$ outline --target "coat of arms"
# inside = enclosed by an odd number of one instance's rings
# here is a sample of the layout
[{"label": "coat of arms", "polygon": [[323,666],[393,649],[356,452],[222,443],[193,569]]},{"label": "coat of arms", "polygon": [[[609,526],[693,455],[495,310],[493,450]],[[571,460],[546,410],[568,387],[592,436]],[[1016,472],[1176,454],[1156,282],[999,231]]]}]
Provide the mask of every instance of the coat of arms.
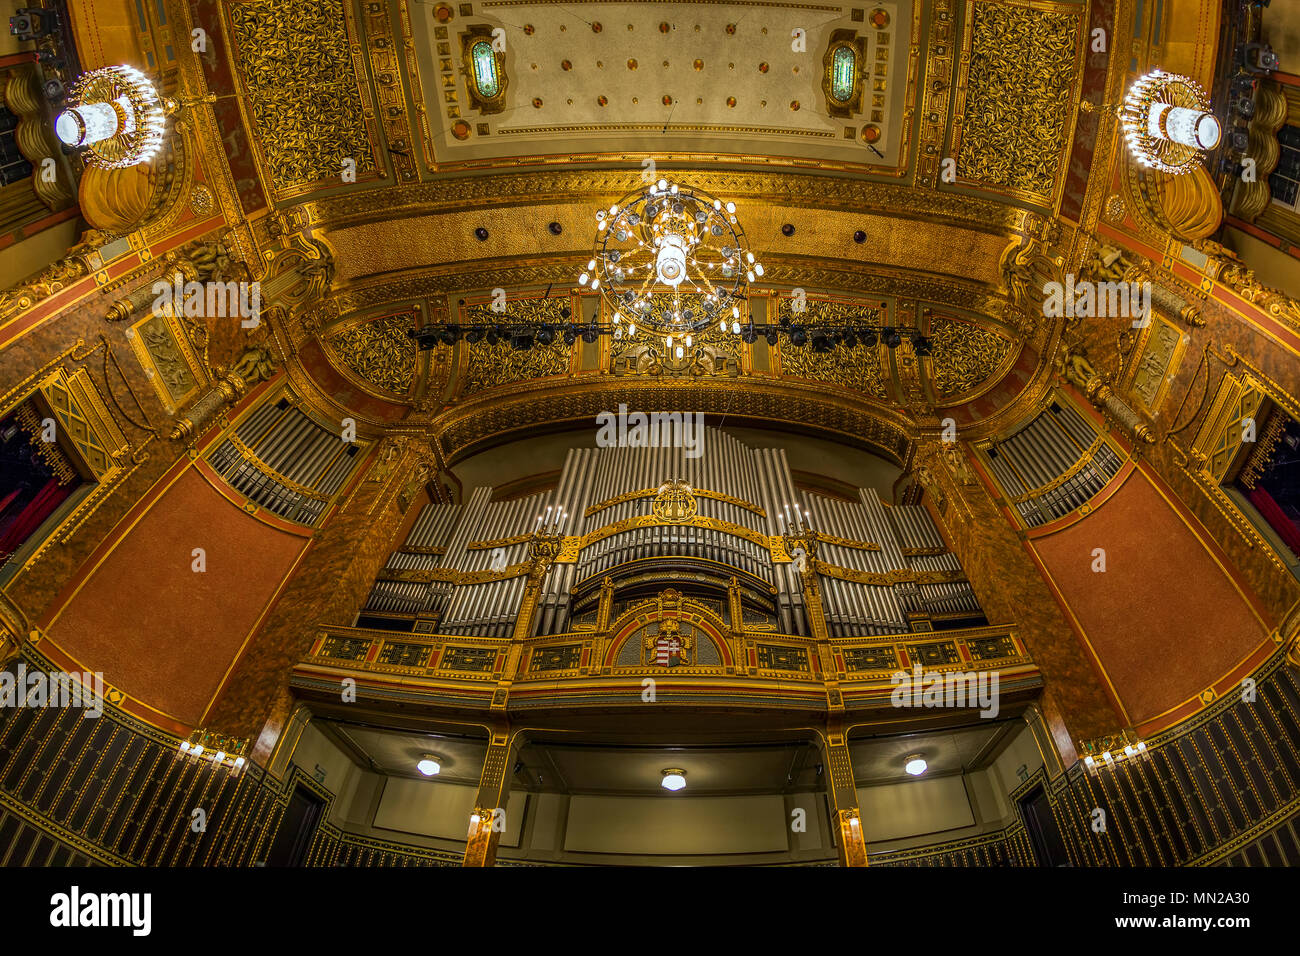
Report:
[{"label": "coat of arms", "polygon": [[698,507],[691,486],[683,479],[670,479],[659,487],[652,505],[652,512],[660,520],[679,523],[687,522],[697,513]]},{"label": "coat of arms", "polygon": [[680,624],[674,619],[667,619],[660,622],[659,631],[657,635],[647,635],[644,640],[648,664],[667,667],[687,666],[691,663],[690,656],[694,646],[694,638],[680,634]]}]

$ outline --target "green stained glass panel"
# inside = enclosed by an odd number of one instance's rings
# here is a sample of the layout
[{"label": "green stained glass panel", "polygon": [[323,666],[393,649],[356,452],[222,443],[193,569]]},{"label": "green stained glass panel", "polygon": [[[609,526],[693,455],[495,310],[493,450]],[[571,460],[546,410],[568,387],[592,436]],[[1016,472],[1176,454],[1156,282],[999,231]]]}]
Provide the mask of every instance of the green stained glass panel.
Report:
[{"label": "green stained glass panel", "polygon": [[856,66],[856,53],[850,46],[841,46],[835,50],[832,60],[832,70],[831,97],[838,102],[847,102],[852,96],[855,84]]},{"label": "green stained glass panel", "polygon": [[481,41],[473,45],[471,52],[475,84],[479,95],[485,99],[489,99],[497,95],[500,89],[496,58],[490,42]]}]

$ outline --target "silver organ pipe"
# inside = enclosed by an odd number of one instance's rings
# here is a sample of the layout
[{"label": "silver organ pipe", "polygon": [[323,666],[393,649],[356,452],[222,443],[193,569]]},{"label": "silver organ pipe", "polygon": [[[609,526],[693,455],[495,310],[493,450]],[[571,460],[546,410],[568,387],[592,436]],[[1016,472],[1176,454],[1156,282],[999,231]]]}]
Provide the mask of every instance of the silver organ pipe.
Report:
[{"label": "silver organ pipe", "polygon": [[[1062,401],[1042,412],[1009,437],[991,447],[989,457],[993,476],[1009,499],[1030,496],[1014,505],[1022,518],[1029,526],[1038,526],[1064,516],[1091,500],[1118,471],[1122,461],[1110,446],[1103,443],[1092,452],[1088,452],[1099,434],[1092,422],[1067,402]],[[1057,481],[1054,488],[1040,490]]]},{"label": "silver organ pipe", "polygon": [[[390,557],[388,567],[396,570],[443,568],[462,573],[490,570],[493,548],[467,548],[470,543],[523,537],[534,531],[538,515],[561,508],[568,515],[565,536],[582,536],[627,519],[651,514],[653,490],[670,478],[685,478],[694,488],[758,506],[762,515],[734,501],[696,495],[697,513],[762,536],[779,535],[786,504],[812,511],[815,529],[826,535],[880,546],[871,550],[823,541],[817,556],[825,563],[853,572],[884,574],[897,570],[960,571],[924,507],[885,506],[874,489],[860,489],[857,502],[796,490],[784,449],[753,449],[717,429],[706,429],[704,456],[690,460],[680,448],[577,448],[569,450],[558,483],[552,491],[495,503],[489,486],[472,489],[463,505],[427,505],[414,523],[405,545]],[[750,587],[775,588],[776,627],[784,633],[809,634],[800,575],[793,563],[773,563],[767,547],[731,531],[685,523],[638,526],[608,535],[582,549],[573,563],[554,563],[540,592],[534,633],[564,633],[573,627],[572,597],[576,587],[583,596],[583,616],[590,615],[592,589],[606,573],[620,577],[657,567],[668,586],[674,568],[692,559],[719,563],[722,578],[736,568]],[[439,613],[439,633],[505,638],[512,633],[527,579],[520,575],[478,583],[411,584],[394,581],[378,581],[367,606],[369,612],[407,615]],[[824,574],[822,578],[823,607],[832,636],[870,636],[908,631],[908,614],[979,615],[979,608],[968,584],[868,584]],[[505,566],[527,561],[528,543],[502,545]],[[587,515],[587,509],[625,495],[633,496]],[[434,547],[446,548],[444,557],[419,553]]]},{"label": "silver organ pipe", "polygon": [[[268,401],[250,413],[235,429],[234,436],[258,461],[252,461],[232,440],[221,441],[209,456],[208,462],[236,490],[273,514],[303,524],[314,524],[356,466],[361,456],[346,454],[350,446],[341,440],[341,434],[323,427],[290,404],[282,409]],[[293,485],[301,485],[312,493],[305,494]]]}]

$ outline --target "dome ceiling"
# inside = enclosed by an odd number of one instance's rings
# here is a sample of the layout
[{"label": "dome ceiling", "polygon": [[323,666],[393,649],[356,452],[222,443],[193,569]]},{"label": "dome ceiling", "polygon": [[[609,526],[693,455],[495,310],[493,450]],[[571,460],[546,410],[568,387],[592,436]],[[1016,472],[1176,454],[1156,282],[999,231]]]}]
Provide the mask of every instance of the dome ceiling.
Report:
[{"label": "dome ceiling", "polygon": [[[1097,124],[1078,108],[1080,87],[1103,85],[1084,54],[1092,12],[1085,2],[883,2],[854,5],[786,3],[533,3],[514,0],[462,3],[224,0],[229,75],[207,64],[209,85],[239,94],[243,127],[224,141],[239,196],[260,243],[309,242],[331,258],[331,284],[324,300],[286,317],[292,379],[321,398],[324,412],[355,416],[362,428],[441,427],[449,455],[517,427],[580,419],[590,403],[626,394],[773,422],[804,423],[891,449],[950,416],[964,427],[986,428],[1036,397],[1060,332],[1021,301],[1002,273],[1007,246],[1038,240],[1062,203],[1082,205],[1088,179],[1067,160],[1093,154]],[[506,291],[510,316],[540,321],[566,305],[576,319],[609,319],[575,283],[594,241],[594,212],[642,185],[648,159],[661,175],[734,201],[751,246],[768,268],[746,305],[754,322],[777,321],[800,289],[828,321],[853,315],[930,337],[931,356],[878,343],[825,351],[702,335],[682,364],[641,342],[555,343],[523,351],[481,341],[417,352],[407,330],[467,319],[497,288]]]}]

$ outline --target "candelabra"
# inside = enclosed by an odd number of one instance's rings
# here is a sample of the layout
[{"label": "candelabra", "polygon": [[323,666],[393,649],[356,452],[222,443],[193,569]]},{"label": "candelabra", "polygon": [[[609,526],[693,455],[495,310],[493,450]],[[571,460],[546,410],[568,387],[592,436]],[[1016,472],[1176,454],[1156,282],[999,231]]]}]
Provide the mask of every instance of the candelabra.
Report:
[{"label": "candelabra", "polygon": [[216,764],[226,766],[236,772],[245,766],[248,741],[213,733],[205,730],[195,730],[186,741],[179,743],[179,754],[198,760],[209,760]]},{"label": "candelabra", "polygon": [[1084,756],[1084,765],[1092,771],[1100,767],[1112,767],[1119,761],[1145,755],[1147,750],[1146,742],[1140,740],[1131,729],[1124,729],[1118,733],[1090,740],[1080,742],[1079,750]]},{"label": "candelabra", "polygon": [[703,191],[661,179],[596,213],[597,229],[594,253],[578,279],[579,285],[601,293],[610,305],[614,326],[622,327],[626,318],[626,335],[635,336],[638,322],[653,331],[683,335],[719,321],[738,320],[748,285],[763,275],[764,269],[750,250],[736,215],[735,203],[714,198]]},{"label": "candelabra", "polygon": [[546,513],[538,516],[537,523],[528,544],[528,553],[532,569],[530,574],[540,578],[551,565],[562,549],[564,537],[563,529],[570,516],[562,507],[548,506]]},{"label": "candelabra", "polygon": [[792,515],[789,504],[784,505],[783,510],[777,512],[778,529],[781,534],[786,553],[794,558],[797,552],[802,552],[806,560],[801,565],[800,570],[805,572],[811,569],[820,539],[818,533],[812,529],[812,513],[804,510],[796,502]]}]

